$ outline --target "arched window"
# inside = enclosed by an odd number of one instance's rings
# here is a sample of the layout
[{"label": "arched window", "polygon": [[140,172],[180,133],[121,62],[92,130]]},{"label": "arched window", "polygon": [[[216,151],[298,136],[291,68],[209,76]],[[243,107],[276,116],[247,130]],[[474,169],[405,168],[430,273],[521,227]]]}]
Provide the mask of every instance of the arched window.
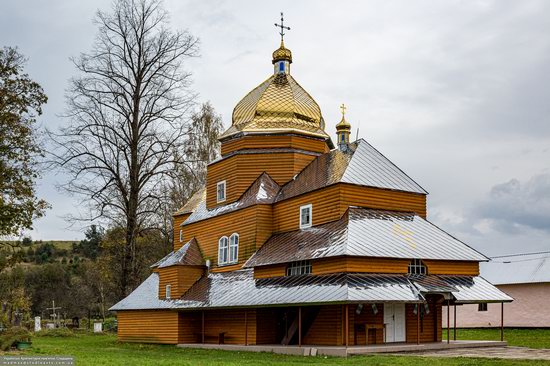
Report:
[{"label": "arched window", "polygon": [[228,239],[225,235],[219,239],[219,246],[218,261],[218,265],[222,265],[227,263],[228,261],[228,252],[229,248]]},{"label": "arched window", "polygon": [[231,235],[229,243],[229,262],[234,263],[238,262],[238,254],[239,238],[239,234],[235,233]]},{"label": "arched window", "polygon": [[426,267],[420,259],[413,259],[409,264],[408,269],[408,273],[414,275],[426,275],[427,273],[427,269]]}]

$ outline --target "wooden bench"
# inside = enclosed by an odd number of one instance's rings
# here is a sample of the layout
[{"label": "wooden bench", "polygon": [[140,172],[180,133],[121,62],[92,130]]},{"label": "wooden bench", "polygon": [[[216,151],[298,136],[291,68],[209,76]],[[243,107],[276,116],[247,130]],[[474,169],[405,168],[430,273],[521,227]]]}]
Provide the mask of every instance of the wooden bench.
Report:
[{"label": "wooden bench", "polygon": [[355,324],[355,344],[357,344],[357,339],[358,327],[360,326],[364,326],[365,328],[365,337],[366,337],[365,341],[365,345],[368,345],[368,342],[369,330],[373,330],[374,332],[374,344],[378,343],[377,342],[376,339],[378,329],[379,330],[385,331],[385,324],[373,324],[357,323],[359,324]]},{"label": "wooden bench", "polygon": [[[226,336],[225,336],[227,332],[220,332],[217,334],[212,334],[208,333],[204,334],[204,336],[205,344],[207,339],[217,339],[218,344],[224,344]],[[199,340],[199,343],[202,343],[203,334],[201,333],[195,333],[195,334]]]}]

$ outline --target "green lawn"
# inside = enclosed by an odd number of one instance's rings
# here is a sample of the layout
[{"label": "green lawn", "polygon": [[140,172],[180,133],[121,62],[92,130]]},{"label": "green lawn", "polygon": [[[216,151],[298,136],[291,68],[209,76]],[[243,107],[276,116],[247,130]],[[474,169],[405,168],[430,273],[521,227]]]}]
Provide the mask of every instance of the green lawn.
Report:
[{"label": "green lawn", "polygon": [[[504,329],[504,340],[507,341],[510,346],[518,346],[534,348],[550,348],[550,329]],[[457,340],[500,340],[500,329],[457,329]],[[444,339],[446,339],[447,333],[445,328],[443,334]],[[453,339],[453,331],[451,328],[450,335],[451,339]]]},{"label": "green lawn", "polygon": [[[66,355],[75,356],[77,366],[96,365],[151,365],[155,366],[178,365],[309,365],[412,365],[416,366],[429,362],[430,366],[518,365],[550,365],[550,362],[461,358],[424,358],[412,356],[356,356],[348,358],[302,357],[277,355],[268,353],[257,353],[204,350],[180,349],[174,346],[131,344],[119,343],[113,335],[81,335],[77,337],[34,337],[33,342],[33,348],[25,353],[29,355]],[[519,345],[548,343],[550,338],[550,330],[538,331],[531,337],[531,331],[519,330],[514,336]],[[493,339],[494,333],[483,331],[469,331],[480,339]],[[526,344],[520,341],[522,334],[526,335]],[[539,342],[533,342],[535,338],[541,338],[546,340]],[[514,331],[506,331],[511,335]],[[461,333],[466,335],[466,330]]]}]

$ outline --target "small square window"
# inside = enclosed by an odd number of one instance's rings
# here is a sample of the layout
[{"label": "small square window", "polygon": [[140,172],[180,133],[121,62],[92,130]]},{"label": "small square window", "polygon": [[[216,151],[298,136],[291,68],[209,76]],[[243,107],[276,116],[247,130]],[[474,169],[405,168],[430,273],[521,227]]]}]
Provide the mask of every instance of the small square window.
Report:
[{"label": "small square window", "polygon": [[308,228],[312,226],[312,206],[313,205],[309,204],[300,207],[300,228]]},{"label": "small square window", "polygon": [[488,304],[486,303],[479,303],[478,306],[478,311],[482,312],[483,311],[487,311],[488,309]]},{"label": "small square window", "polygon": [[226,181],[222,181],[217,183],[217,203],[222,202],[226,200]]},{"label": "small square window", "polygon": [[182,242],[183,240],[183,231],[184,230],[180,229],[179,234],[179,241]]},{"label": "small square window", "polygon": [[165,297],[166,299],[170,299],[171,297],[171,285],[166,285],[165,290]]}]

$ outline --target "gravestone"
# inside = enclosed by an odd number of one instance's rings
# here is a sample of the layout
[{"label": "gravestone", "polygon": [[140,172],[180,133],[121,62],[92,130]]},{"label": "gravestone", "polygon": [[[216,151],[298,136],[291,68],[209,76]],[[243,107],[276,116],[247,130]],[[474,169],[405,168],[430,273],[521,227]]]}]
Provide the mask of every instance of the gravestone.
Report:
[{"label": "gravestone", "polygon": [[41,318],[38,316],[34,318],[34,331],[37,332],[41,331]]},{"label": "gravestone", "polygon": [[94,325],[94,333],[102,333],[102,323],[100,322],[95,322]]},{"label": "gravestone", "polygon": [[55,324],[50,322],[49,321],[46,325],[46,329],[55,329]]}]

